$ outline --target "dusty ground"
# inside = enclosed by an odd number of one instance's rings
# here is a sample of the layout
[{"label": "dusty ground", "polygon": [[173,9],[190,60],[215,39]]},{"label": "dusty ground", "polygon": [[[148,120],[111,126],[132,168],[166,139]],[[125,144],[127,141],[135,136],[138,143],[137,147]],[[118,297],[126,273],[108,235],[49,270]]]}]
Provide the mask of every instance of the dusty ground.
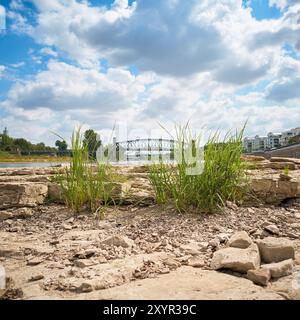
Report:
[{"label": "dusty ground", "polygon": [[[100,220],[93,216],[83,214],[76,217],[62,205],[38,206],[33,217],[0,221],[0,262],[4,265],[7,274],[13,281],[10,298],[27,299],[186,299],[300,299],[300,284],[295,286],[295,274],[271,283],[265,288],[256,285],[238,273],[211,271],[209,266],[213,251],[224,245],[224,241],[236,230],[246,230],[254,240],[271,234],[264,229],[274,224],[278,229],[275,236],[283,236],[293,240],[296,248],[296,268],[298,268],[300,247],[300,211],[298,206],[292,205],[285,207],[238,208],[234,206],[222,214],[206,215],[192,214],[180,215],[171,209],[156,206],[144,207],[125,206],[108,209],[104,220]],[[105,240],[115,235],[121,236],[121,245],[108,244]]]}]

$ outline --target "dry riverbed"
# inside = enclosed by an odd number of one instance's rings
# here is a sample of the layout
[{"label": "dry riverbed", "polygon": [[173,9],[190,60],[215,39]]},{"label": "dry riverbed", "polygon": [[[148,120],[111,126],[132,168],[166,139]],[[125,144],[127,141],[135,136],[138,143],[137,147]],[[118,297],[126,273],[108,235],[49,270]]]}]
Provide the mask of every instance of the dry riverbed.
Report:
[{"label": "dry riverbed", "polygon": [[[297,205],[285,207],[238,208],[230,204],[223,214],[204,215],[194,214],[181,215],[168,208],[162,208],[154,205],[146,207],[127,206],[108,209],[104,220],[100,220],[91,215],[83,214],[76,217],[63,205],[40,206],[34,209],[34,215],[25,219],[11,219],[0,222],[0,262],[5,267],[6,275],[13,281],[9,282],[11,289],[6,292],[7,298],[22,299],[177,299],[295,299],[300,298],[299,286],[295,281],[299,275],[298,269],[300,248],[300,211]],[[292,273],[276,280],[272,280],[264,287],[255,284],[244,274],[230,270],[220,272],[210,269],[213,253],[225,247],[228,240],[235,232],[245,230],[253,240],[263,239],[269,236],[290,239],[295,247],[296,254]]]},{"label": "dry riverbed", "polygon": [[[258,156],[245,159],[252,162],[251,168],[247,171],[253,196],[241,206],[227,202],[223,213],[217,214],[206,214],[196,213],[180,214],[170,206],[162,207],[155,205],[155,197],[147,176],[147,166],[114,168],[121,178],[116,191],[116,206],[108,207],[103,219],[86,212],[76,216],[62,203],[59,186],[52,182],[52,176],[61,168],[36,168],[0,169],[0,283],[6,275],[6,289],[0,289],[0,299],[280,299],[300,299],[300,159],[275,158],[268,161]],[[282,173],[287,166],[289,170],[288,175]]]}]

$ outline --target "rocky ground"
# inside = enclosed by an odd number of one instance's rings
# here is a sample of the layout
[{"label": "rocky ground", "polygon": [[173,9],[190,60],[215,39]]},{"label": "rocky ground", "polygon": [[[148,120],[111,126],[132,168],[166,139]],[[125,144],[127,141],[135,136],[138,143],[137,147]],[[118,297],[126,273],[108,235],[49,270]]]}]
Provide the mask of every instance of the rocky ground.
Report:
[{"label": "rocky ground", "polygon": [[284,161],[271,162],[257,161],[250,173],[256,195],[266,201],[239,207],[229,201],[223,213],[215,214],[179,214],[171,207],[161,207],[154,204],[153,195],[145,179],[144,169],[133,170],[127,168],[126,173],[129,178],[126,182],[127,190],[121,205],[107,208],[103,219],[84,212],[76,216],[63,205],[49,200],[49,194],[58,201],[57,189],[49,181],[50,169],[35,171],[25,169],[0,172],[0,279],[6,276],[6,289],[0,289],[0,297],[7,299],[276,299],[300,299],[300,236],[299,171],[298,164],[292,163],[288,179],[282,175],[282,170],[271,166],[283,167]]},{"label": "rocky ground", "polygon": [[[300,211],[298,207],[280,208],[243,208],[227,209],[225,214],[207,215],[179,215],[170,209],[153,206],[141,208],[129,206],[108,210],[104,220],[98,220],[89,215],[80,215],[76,217],[62,205],[36,207],[34,216],[24,219],[5,220],[0,223],[0,259],[6,270],[7,276],[13,280],[12,289],[6,294],[11,298],[33,299],[48,298],[94,299],[113,298],[200,299],[291,299],[300,298],[300,281],[293,286],[300,272],[297,266],[300,261]],[[230,269],[226,271],[218,272],[211,266],[213,254],[220,251],[228,245],[228,239],[239,230],[245,230],[253,240],[263,239],[269,236],[291,240],[295,248],[295,264],[291,273],[284,277],[270,281],[265,287],[259,286],[247,279],[247,275]]]}]

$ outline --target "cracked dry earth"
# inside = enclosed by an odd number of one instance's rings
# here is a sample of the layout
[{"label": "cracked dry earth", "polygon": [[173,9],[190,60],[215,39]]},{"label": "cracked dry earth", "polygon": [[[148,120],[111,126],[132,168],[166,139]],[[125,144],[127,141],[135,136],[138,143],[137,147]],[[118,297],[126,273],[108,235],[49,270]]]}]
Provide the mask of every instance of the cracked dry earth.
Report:
[{"label": "cracked dry earth", "polygon": [[[227,208],[225,213],[208,215],[190,214],[181,215],[175,212],[169,207],[164,208],[153,205],[146,207],[127,206],[108,208],[104,220],[98,220],[94,216],[86,214],[74,216],[64,205],[36,206],[34,215],[25,219],[12,219],[0,221],[0,262],[5,268],[7,277],[11,279],[10,299],[278,299],[300,299],[300,285],[294,285],[300,262],[300,208],[293,205],[285,207],[233,207]],[[210,269],[211,258],[215,251],[226,246],[226,242],[233,232],[245,230],[253,240],[262,239],[268,236],[284,237],[293,241],[296,254],[293,274],[272,281],[265,287],[256,285],[242,274],[230,271],[221,272]]]}]

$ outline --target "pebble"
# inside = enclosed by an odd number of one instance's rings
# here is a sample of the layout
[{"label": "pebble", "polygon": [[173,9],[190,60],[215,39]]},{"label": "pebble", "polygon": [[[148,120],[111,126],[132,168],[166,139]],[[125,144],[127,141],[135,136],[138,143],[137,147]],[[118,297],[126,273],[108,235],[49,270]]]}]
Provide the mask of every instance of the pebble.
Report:
[{"label": "pebble", "polygon": [[33,276],[27,281],[31,282],[38,281],[44,279],[44,275],[40,274],[38,275]]},{"label": "pebble", "polygon": [[31,259],[27,261],[27,265],[31,266],[35,266],[43,262],[43,259],[42,259],[38,257]]},{"label": "pebble", "polygon": [[264,229],[272,234],[278,235],[280,234],[280,230],[279,229],[276,225],[272,224],[270,225],[268,225],[264,227]]}]

